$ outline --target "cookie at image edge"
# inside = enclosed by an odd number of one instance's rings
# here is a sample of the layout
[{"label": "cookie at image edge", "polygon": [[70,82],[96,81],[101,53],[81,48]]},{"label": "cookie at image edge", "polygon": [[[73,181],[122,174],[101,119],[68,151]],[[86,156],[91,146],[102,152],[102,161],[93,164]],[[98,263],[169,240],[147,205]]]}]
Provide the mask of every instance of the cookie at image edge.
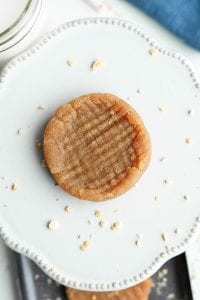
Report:
[{"label": "cookie at image edge", "polygon": [[47,125],[44,134],[44,153],[47,166],[58,184],[67,192],[78,198],[95,201],[107,200],[122,194],[132,187],[138,180],[147,167],[150,159],[151,149],[150,138],[141,118],[133,108],[127,103],[116,96],[104,93],[94,93],[79,97],[60,107]]},{"label": "cookie at image edge", "polygon": [[87,292],[76,290],[77,289],[67,288],[66,291],[67,299],[70,300],[148,300],[153,286],[153,282],[151,278],[150,278],[137,285],[120,291],[110,292]]}]

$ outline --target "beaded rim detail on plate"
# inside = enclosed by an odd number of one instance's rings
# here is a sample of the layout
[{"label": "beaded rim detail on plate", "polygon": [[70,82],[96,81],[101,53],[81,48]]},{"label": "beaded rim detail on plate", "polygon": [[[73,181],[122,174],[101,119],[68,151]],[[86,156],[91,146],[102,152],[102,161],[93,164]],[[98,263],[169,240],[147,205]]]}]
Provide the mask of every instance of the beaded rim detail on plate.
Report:
[{"label": "beaded rim detail on plate", "polygon": [[[185,251],[185,250],[189,243],[194,237],[200,224],[200,216],[198,216],[193,224],[188,235],[183,238],[181,243],[177,245],[167,249],[164,247],[163,251],[159,254],[145,270],[128,278],[122,278],[122,280],[113,282],[84,282],[68,278],[63,274],[54,268],[45,258],[45,256],[40,255],[30,248],[12,239],[7,233],[6,229],[0,224],[0,236],[7,246],[20,253],[25,255],[31,259],[49,276],[60,283],[72,288],[76,288],[80,290],[97,291],[112,291],[126,288],[139,283],[147,278],[154,273],[169,259]],[[194,70],[189,60],[182,55],[178,53],[159,46],[158,43],[151,38],[131,22],[116,18],[96,17],[92,18],[80,19],[63,24],[41,39],[34,47],[10,61],[5,67],[0,75],[0,89],[3,88],[8,73],[22,61],[26,60],[36,53],[52,39],[67,29],[72,27],[93,25],[95,26],[102,23],[111,26],[116,26],[121,27],[125,30],[131,31],[139,36],[147,42],[150,46],[155,48],[159,52],[174,59],[176,59],[187,69],[189,76],[198,90],[200,87],[200,83]]]}]

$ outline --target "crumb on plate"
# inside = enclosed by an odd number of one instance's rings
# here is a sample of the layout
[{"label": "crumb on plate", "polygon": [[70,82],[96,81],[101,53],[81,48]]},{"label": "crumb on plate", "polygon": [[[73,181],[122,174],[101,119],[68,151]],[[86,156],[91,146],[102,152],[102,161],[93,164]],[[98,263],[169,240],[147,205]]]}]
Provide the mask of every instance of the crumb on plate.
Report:
[{"label": "crumb on plate", "polygon": [[68,59],[67,61],[67,65],[71,67],[75,66],[76,65],[76,61],[73,59]]},{"label": "crumb on plate", "polygon": [[162,240],[166,242],[168,239],[167,233],[162,233],[161,236]]},{"label": "crumb on plate", "polygon": [[152,56],[154,56],[158,55],[159,52],[158,49],[154,48],[152,48],[149,50],[149,54]]},{"label": "crumb on plate", "polygon": [[99,210],[95,210],[95,213],[94,213],[97,218],[101,216],[102,216],[102,212]]},{"label": "crumb on plate", "polygon": [[14,192],[15,191],[17,190],[17,186],[14,182],[11,186],[11,188]]},{"label": "crumb on plate", "polygon": [[113,223],[112,222],[111,229],[112,230],[117,230],[122,228],[122,222],[118,221]]},{"label": "crumb on plate", "polygon": [[139,239],[138,238],[135,242],[135,244],[137,247],[141,247],[142,243],[143,242]]},{"label": "crumb on plate", "polygon": [[184,196],[183,194],[183,199],[185,200],[189,200],[191,198],[189,196],[185,194]]},{"label": "crumb on plate", "polygon": [[67,205],[64,210],[65,210],[65,212],[69,214],[70,213],[72,212],[72,207],[71,207],[68,205]]},{"label": "crumb on plate", "polygon": [[187,144],[191,144],[192,141],[190,137],[189,137],[185,139],[185,143]]},{"label": "crumb on plate", "polygon": [[58,222],[54,220],[50,220],[47,225],[48,229],[52,231],[56,230],[60,227]]},{"label": "crumb on plate", "polygon": [[80,247],[81,251],[83,251],[83,252],[88,250],[90,248],[91,244],[91,242],[87,240],[83,241],[82,245]]},{"label": "crumb on plate", "polygon": [[102,220],[99,222],[99,226],[103,228],[107,228],[108,226],[108,222],[103,220]]},{"label": "crumb on plate", "polygon": [[91,67],[92,71],[95,71],[101,69],[103,67],[103,63],[100,59],[96,59],[92,62]]}]

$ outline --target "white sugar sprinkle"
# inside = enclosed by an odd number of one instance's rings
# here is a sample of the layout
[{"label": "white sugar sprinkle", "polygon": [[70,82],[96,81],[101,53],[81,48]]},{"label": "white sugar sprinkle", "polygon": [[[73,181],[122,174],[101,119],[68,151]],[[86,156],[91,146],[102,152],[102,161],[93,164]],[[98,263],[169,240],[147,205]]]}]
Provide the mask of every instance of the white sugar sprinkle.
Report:
[{"label": "white sugar sprinkle", "polygon": [[37,280],[41,277],[40,276],[39,274],[35,274],[34,279]]},{"label": "white sugar sprinkle", "polygon": [[143,234],[141,233],[137,233],[136,236],[139,240],[143,239]]},{"label": "white sugar sprinkle", "polygon": [[47,278],[47,284],[50,285],[51,285],[53,281],[51,280],[53,279]]}]

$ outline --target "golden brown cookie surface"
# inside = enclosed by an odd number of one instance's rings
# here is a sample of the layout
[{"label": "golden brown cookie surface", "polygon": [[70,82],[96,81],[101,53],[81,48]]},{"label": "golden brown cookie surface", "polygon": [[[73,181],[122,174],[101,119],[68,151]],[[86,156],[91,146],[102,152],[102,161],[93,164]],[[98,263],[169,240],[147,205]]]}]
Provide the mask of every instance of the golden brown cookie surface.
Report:
[{"label": "golden brown cookie surface", "polygon": [[70,288],[66,289],[67,299],[70,300],[148,300],[151,291],[152,285],[153,283],[151,279],[148,279],[143,282],[142,283],[130,288],[121,291],[111,292],[88,292],[80,291],[73,289]]},{"label": "golden brown cookie surface", "polygon": [[113,95],[100,93],[82,96],[59,108],[46,127],[44,135],[44,152],[47,165],[51,173],[59,185],[66,191],[79,198],[96,201],[109,199],[121,195],[135,184],[146,168],[149,162],[151,149],[149,135],[143,124],[142,120],[132,107],[124,101]]}]

